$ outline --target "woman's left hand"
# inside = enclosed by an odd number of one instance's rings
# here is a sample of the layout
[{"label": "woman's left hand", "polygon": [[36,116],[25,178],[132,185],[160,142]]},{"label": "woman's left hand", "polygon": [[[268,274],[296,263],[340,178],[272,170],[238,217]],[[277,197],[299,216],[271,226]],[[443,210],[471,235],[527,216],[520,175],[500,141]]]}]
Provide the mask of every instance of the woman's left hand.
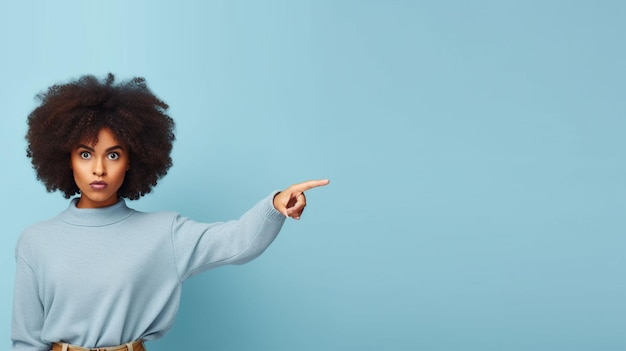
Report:
[{"label": "woman's left hand", "polygon": [[306,199],[304,192],[314,188],[327,185],[330,181],[326,178],[321,180],[313,180],[307,181],[293,185],[275,195],[273,202],[274,207],[280,212],[287,217],[290,217],[297,220],[301,217],[303,211],[306,205]]}]

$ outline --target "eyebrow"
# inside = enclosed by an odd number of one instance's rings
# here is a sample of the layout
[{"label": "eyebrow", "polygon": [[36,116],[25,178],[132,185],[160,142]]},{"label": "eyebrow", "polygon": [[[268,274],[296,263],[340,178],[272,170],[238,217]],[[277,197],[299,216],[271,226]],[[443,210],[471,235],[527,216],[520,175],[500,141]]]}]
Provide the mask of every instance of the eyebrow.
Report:
[{"label": "eyebrow", "polygon": [[[120,145],[116,145],[106,149],[105,151],[108,152],[119,149],[121,149],[123,152],[124,148]],[[94,148],[83,144],[79,144],[77,148],[83,148],[88,150],[89,151],[94,152],[95,150]]]}]

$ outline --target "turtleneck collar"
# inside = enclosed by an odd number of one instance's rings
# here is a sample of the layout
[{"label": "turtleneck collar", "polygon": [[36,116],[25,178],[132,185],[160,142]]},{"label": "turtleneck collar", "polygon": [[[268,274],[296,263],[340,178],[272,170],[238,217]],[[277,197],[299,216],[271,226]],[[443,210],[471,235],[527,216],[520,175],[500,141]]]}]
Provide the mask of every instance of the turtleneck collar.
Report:
[{"label": "turtleneck collar", "polygon": [[93,227],[110,225],[121,221],[132,215],[135,211],[127,207],[124,199],[120,199],[117,203],[111,206],[100,208],[77,208],[76,205],[80,199],[78,198],[72,199],[68,208],[60,214],[60,219],[65,222],[73,225]]}]

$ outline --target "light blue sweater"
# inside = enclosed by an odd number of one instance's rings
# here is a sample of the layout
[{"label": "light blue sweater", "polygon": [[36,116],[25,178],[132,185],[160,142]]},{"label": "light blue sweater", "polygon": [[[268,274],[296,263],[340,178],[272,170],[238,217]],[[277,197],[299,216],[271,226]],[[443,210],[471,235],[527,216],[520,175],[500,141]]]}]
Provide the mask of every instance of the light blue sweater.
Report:
[{"label": "light blue sweater", "polygon": [[129,208],[123,200],[110,207],[98,209],[76,209],[77,198],[72,201],[69,208],[53,219],[31,226],[22,233],[16,248],[16,274],[12,328],[12,351],[49,351],[51,343],[60,341],[91,348],[117,345],[138,339],[151,340],[162,336],[171,328],[178,310],[182,281],[195,274],[224,264],[242,264],[260,255],[272,242],[282,227],[285,217],[273,208],[272,194],[244,214],[239,220],[209,224],[196,222],[172,212],[142,213]]}]

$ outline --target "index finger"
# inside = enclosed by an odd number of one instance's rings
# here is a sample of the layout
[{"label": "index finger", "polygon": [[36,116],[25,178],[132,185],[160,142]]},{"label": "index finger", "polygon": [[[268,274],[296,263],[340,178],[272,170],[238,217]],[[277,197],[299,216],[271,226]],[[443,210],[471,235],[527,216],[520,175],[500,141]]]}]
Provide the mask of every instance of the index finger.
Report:
[{"label": "index finger", "polygon": [[323,179],[319,180],[311,180],[296,184],[292,185],[292,189],[297,190],[295,191],[303,192],[317,187],[324,186],[330,183],[331,182],[327,179]]}]

